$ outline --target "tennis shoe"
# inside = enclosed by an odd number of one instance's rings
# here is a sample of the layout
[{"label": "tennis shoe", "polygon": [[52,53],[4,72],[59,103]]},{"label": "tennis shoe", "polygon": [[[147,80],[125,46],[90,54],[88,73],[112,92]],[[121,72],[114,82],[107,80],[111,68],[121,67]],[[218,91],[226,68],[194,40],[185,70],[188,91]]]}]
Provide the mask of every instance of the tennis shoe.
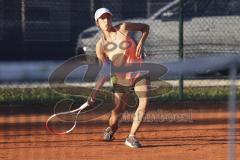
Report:
[{"label": "tennis shoe", "polygon": [[129,136],[126,138],[125,145],[127,145],[129,147],[134,148],[138,148],[142,147],[141,143],[133,136]]},{"label": "tennis shoe", "polygon": [[113,140],[113,136],[115,132],[110,128],[112,127],[108,127],[104,130],[104,134],[103,137],[104,141],[112,141]]}]

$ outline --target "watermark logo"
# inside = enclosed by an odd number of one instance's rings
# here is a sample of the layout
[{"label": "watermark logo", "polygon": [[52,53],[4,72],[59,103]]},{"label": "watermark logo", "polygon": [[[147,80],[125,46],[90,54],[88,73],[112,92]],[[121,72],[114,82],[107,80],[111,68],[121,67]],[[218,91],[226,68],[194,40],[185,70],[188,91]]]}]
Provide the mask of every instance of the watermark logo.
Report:
[{"label": "watermark logo", "polygon": [[[53,71],[49,77],[49,83],[52,90],[57,93],[66,96],[77,97],[80,99],[87,99],[91,94],[95,87],[90,87],[85,83],[96,83],[99,77],[104,76],[109,80],[111,76],[117,73],[125,74],[126,73],[142,73],[146,77],[147,77],[149,82],[160,82],[153,84],[149,83],[147,94],[143,91],[134,91],[133,87],[128,87],[129,91],[125,91],[129,94],[128,100],[124,99],[119,99],[128,106],[132,108],[138,106],[138,99],[144,97],[149,99],[158,97],[171,91],[173,87],[168,83],[159,79],[167,73],[168,69],[164,66],[160,64],[152,63],[144,63],[144,62],[139,65],[139,63],[133,63],[127,66],[115,66],[110,62],[104,65],[99,65],[96,57],[88,55],[80,55],[71,58],[66,61],[60,65]],[[105,114],[111,112],[114,104],[114,94],[111,89],[107,89],[101,88],[97,92],[96,102],[90,107],[85,111],[81,112],[78,121],[90,121],[97,118],[92,116],[94,112],[100,116]],[[67,109],[65,111],[77,108],[78,104],[71,99],[66,98],[56,103],[55,107],[55,111]],[[80,68],[79,74],[84,75],[80,79],[79,84],[83,84],[76,86],[70,86],[65,83],[66,78],[75,70]],[[61,108],[63,109],[56,109]]]},{"label": "watermark logo", "polygon": [[[144,117],[143,120],[143,122],[156,123],[193,123],[192,116],[192,111],[191,109],[183,110],[174,110],[172,109],[168,110],[160,109],[156,109],[156,110],[148,112]],[[140,118],[138,114],[135,114],[135,115],[128,111],[125,111],[122,116],[121,122],[133,122],[131,121],[135,118],[141,120],[141,116]]]}]

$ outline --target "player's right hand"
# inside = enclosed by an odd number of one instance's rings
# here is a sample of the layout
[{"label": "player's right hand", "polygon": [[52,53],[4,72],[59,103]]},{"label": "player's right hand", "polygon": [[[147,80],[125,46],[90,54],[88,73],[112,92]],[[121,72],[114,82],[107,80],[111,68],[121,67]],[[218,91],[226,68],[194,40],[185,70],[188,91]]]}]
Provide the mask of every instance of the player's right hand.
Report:
[{"label": "player's right hand", "polygon": [[87,101],[88,103],[88,105],[93,105],[95,103],[96,99],[92,97],[89,97]]}]

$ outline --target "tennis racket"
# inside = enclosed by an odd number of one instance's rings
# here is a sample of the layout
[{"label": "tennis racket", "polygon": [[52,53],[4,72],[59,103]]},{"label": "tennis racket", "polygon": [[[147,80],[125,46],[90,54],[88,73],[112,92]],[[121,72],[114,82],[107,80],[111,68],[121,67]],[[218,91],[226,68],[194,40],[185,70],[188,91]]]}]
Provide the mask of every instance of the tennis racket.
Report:
[{"label": "tennis racket", "polygon": [[59,135],[63,135],[69,133],[75,128],[77,123],[78,117],[82,110],[83,110],[90,105],[89,104],[88,102],[83,103],[80,107],[76,109],[63,112],[56,113],[49,117],[47,121],[46,122],[46,126],[47,130],[48,130],[53,133]]}]

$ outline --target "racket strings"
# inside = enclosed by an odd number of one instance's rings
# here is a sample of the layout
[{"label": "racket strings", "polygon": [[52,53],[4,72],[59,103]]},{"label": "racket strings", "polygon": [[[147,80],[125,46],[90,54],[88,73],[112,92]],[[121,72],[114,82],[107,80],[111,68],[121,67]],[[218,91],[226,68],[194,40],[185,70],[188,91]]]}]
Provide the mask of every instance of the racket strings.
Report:
[{"label": "racket strings", "polygon": [[52,117],[50,121],[48,121],[47,126],[48,129],[52,132],[56,134],[63,134],[68,133],[73,130],[71,129],[74,128],[76,124],[76,122],[74,121],[64,121],[60,120],[59,122],[59,118],[55,116],[56,117]]},{"label": "racket strings", "polygon": [[[86,103],[83,104],[83,105],[76,109],[72,110],[71,111],[71,107],[61,105],[57,105],[54,110],[55,114],[54,114],[51,116],[49,118],[46,123],[46,126],[48,130],[56,134],[60,134],[59,135],[68,133],[72,131],[75,127],[77,123],[77,120],[78,116],[81,112],[81,110],[85,109],[88,105],[87,101]],[[62,111],[63,108],[67,108],[68,110],[66,111],[56,113],[57,112],[57,111],[61,110]],[[60,109],[58,107],[60,106]]]}]

